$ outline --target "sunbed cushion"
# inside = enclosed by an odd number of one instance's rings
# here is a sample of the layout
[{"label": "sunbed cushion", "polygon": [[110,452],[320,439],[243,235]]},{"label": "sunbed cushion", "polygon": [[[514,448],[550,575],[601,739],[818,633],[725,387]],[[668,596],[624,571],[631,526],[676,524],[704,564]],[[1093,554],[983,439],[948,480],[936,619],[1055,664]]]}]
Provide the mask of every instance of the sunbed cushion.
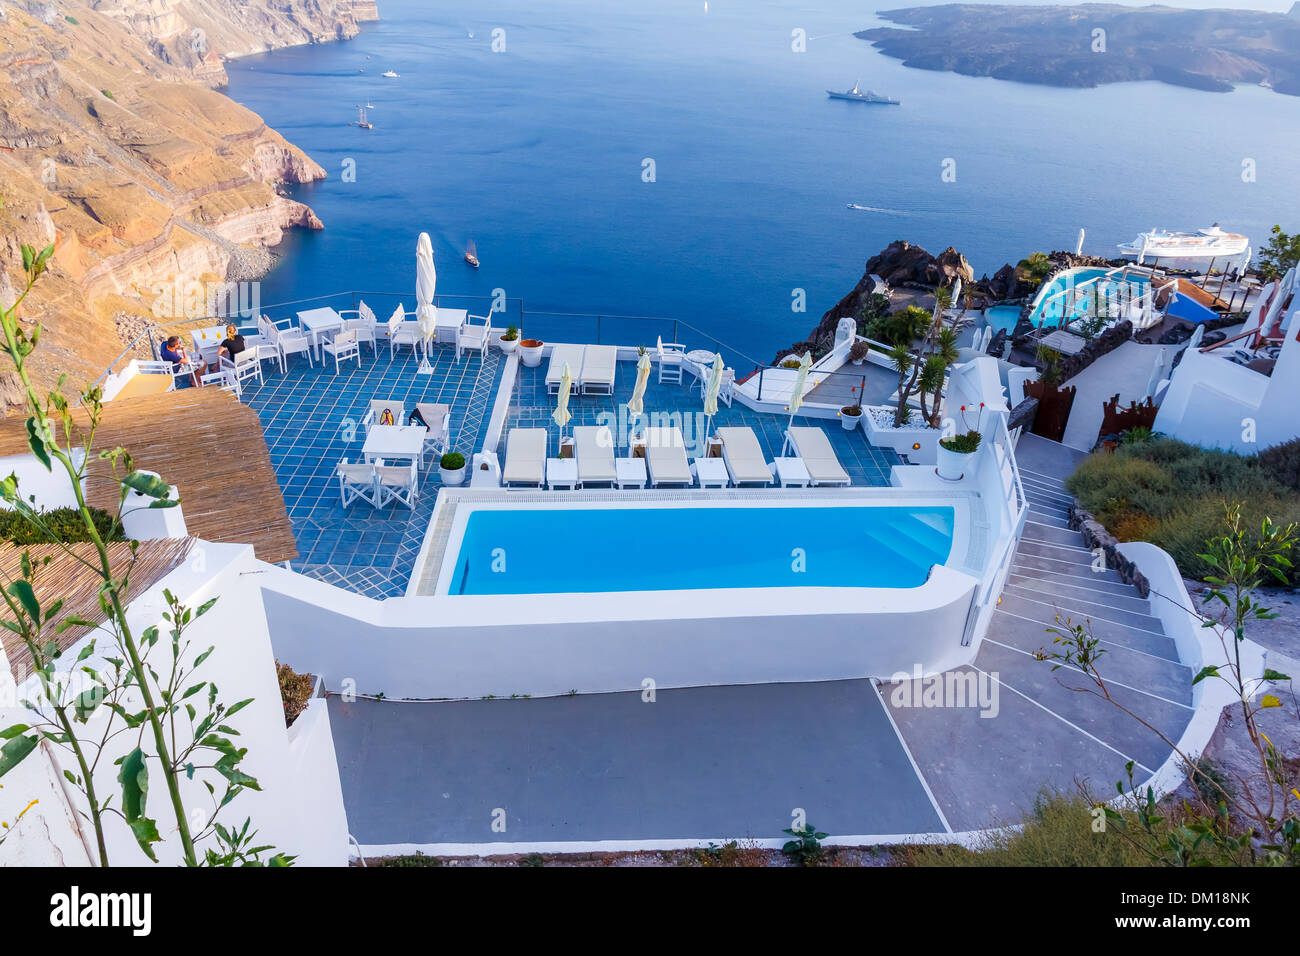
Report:
[{"label": "sunbed cushion", "polygon": [[724,458],[734,482],[770,482],[772,477],[760,444],[754,431],[747,427],[719,427],[716,432],[722,442]]}]

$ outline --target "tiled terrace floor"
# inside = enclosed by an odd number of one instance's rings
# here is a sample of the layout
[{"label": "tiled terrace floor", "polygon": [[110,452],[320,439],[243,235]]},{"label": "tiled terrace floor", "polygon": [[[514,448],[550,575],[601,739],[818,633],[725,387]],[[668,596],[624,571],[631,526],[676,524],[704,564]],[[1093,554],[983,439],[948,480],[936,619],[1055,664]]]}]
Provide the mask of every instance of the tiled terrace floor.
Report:
[{"label": "tiled terrace floor", "polygon": [[[890,468],[901,461],[892,451],[871,446],[860,428],[847,433],[836,420],[795,416],[795,426],[822,426],[838,458],[857,486],[888,486]],[[658,383],[652,370],[644,401],[645,414],[653,421],[656,414],[673,415],[670,424],[681,427],[689,456],[696,456],[705,425],[698,382],[686,374],[682,384]],[[635,382],[635,363],[619,361],[614,396],[572,394],[568,407],[573,416],[565,431],[570,435],[574,426],[618,423],[619,454],[626,454],[626,406]],[[558,454],[559,430],[551,418],[557,398],[549,394],[545,383],[546,363],[536,368],[520,367],[506,427],[546,427],[551,431],[549,454]],[[768,461],[780,454],[789,416],[756,412],[734,401],[731,407],[721,404],[711,426],[747,426],[755,429]],[[499,452],[504,456],[504,441]]]},{"label": "tiled terrace floor", "polygon": [[286,375],[266,364],[265,383],[244,388],[243,400],[258,412],[300,553],[294,567],[298,572],[378,599],[403,594],[432,512],[439,483],[437,468],[421,468],[419,497],[414,511],[393,503],[378,511],[363,501],[341,508],[335,468],[342,458],[359,461],[364,437],[360,423],[371,398],[403,399],[409,409],[418,400],[451,404],[452,447],[469,457],[478,447],[500,381],[501,353],[489,350],[486,360],[473,353],[457,363],[452,348],[444,346],[433,349],[433,375],[416,375],[418,362],[407,348],[391,362],[387,348],[363,349],[361,369],[352,361],[336,376],[332,365],[309,367],[301,356],[292,356]]}]

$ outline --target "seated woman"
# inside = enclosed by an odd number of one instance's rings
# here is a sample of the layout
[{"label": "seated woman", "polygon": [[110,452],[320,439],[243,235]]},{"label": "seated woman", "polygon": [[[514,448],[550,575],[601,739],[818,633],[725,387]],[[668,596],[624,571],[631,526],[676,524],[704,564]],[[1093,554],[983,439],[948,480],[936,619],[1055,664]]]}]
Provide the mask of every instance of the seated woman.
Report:
[{"label": "seated woman", "polygon": [[195,361],[191,360],[186,349],[182,344],[179,336],[173,335],[168,337],[160,349],[160,359],[172,363],[173,372],[181,372],[184,366],[189,366],[191,370],[191,381],[194,387],[199,387],[199,376],[206,372],[207,366],[201,356]]},{"label": "seated woman", "polygon": [[236,325],[230,324],[225,328],[226,337],[220,344],[218,351],[219,357],[225,356],[233,363],[238,364],[237,354],[245,351],[246,347],[243,336],[239,334]]}]

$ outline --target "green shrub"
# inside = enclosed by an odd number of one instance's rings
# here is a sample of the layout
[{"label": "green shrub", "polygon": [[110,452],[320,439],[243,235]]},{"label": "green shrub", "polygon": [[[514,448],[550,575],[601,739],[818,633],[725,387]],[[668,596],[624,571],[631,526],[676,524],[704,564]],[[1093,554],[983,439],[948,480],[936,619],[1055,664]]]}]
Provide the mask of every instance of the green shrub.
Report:
[{"label": "green shrub", "polygon": [[306,708],[311,698],[315,682],[310,674],[300,674],[294,671],[288,665],[280,664],[277,660],[276,665],[285,719],[286,727],[290,726]]},{"label": "green shrub", "polygon": [[[41,515],[52,536],[48,536],[14,511],[0,511],[0,540],[20,546],[51,542],[73,543],[90,541],[83,519],[78,509],[68,507],[43,511]],[[90,508],[97,532],[106,541],[116,541],[125,540],[119,525],[115,526],[114,517],[107,512],[97,508]]]},{"label": "green shrub", "polygon": [[978,450],[982,437],[978,431],[971,430],[965,433],[955,435],[949,438],[940,439],[939,443],[941,447],[953,452],[963,454],[971,454]]},{"label": "green shrub", "polygon": [[[1155,435],[1148,440],[1125,443],[1112,452],[1096,452],[1083,461],[1066,483],[1066,488],[1120,540],[1147,540],[1169,552],[1185,576],[1201,579],[1211,570],[1199,556],[1207,540],[1220,533],[1226,504],[1241,502],[1244,527],[1258,529],[1265,515],[1282,525],[1300,520],[1300,498],[1276,476],[1279,469],[1284,473],[1293,451],[1283,450],[1267,462],[1259,458],[1213,449],[1206,449]],[[1293,580],[1300,580],[1300,572],[1293,571]]]},{"label": "green shrub", "polygon": [[456,452],[449,452],[440,457],[440,467],[445,470],[452,471],[465,467],[465,459],[463,454]]},{"label": "green shrub", "polygon": [[441,867],[444,863],[437,857],[424,855],[420,850],[413,854],[403,855],[368,861],[370,866],[389,867]]},{"label": "green shrub", "polygon": [[107,89],[101,89],[100,93],[110,100],[115,100],[113,93]]},{"label": "green shrub", "polygon": [[1293,491],[1300,491],[1300,438],[1268,448],[1259,454],[1259,462],[1265,473],[1284,486]]},{"label": "green shrub", "polygon": [[866,323],[864,333],[866,337],[888,344],[908,346],[925,334],[933,320],[933,316],[930,312],[915,305],[910,305],[905,308],[891,314],[877,316]]}]

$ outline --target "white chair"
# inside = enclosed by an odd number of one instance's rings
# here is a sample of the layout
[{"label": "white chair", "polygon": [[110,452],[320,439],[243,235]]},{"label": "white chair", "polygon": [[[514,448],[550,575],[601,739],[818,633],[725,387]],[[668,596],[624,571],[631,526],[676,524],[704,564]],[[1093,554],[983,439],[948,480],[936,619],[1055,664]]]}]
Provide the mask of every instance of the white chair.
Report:
[{"label": "white chair", "polygon": [[[288,356],[292,354],[305,354],[309,361],[309,365],[315,366],[309,337],[300,330],[290,326],[283,328],[266,316],[262,316],[258,323],[261,333],[269,343],[279,352],[282,369],[287,367]],[[293,320],[281,320],[289,323]]]},{"label": "white chair", "polygon": [[662,384],[666,381],[680,384],[683,380],[683,367],[686,361],[684,347],[676,343],[665,343],[661,341],[657,344],[658,370],[658,382]]},{"label": "white chair", "polygon": [[426,452],[431,450],[438,455],[445,454],[450,448],[450,405],[443,403],[416,403],[415,410],[425,420],[427,432],[423,447]]},{"label": "white chair", "polygon": [[[456,337],[456,356],[458,363],[463,352],[476,349],[480,352],[480,357],[485,357],[491,338],[491,316],[474,316],[470,315],[465,323],[461,325]],[[477,320],[481,320],[482,324],[478,324]]]},{"label": "white chair", "polygon": [[404,345],[410,345],[413,355],[416,353],[416,347],[422,340],[417,322],[409,322],[405,321],[395,322],[389,322],[388,329],[388,335],[390,346],[390,361],[395,357],[396,349]]},{"label": "white chair", "polygon": [[[147,360],[145,361],[137,361],[136,366],[137,374],[167,375],[172,377],[172,381],[166,390],[171,392],[176,387],[175,376],[183,373],[173,370],[172,363],[164,360]],[[186,364],[184,374],[188,374],[193,369]]]},{"label": "white chair", "polygon": [[341,362],[356,358],[359,369],[361,366],[360,347],[355,330],[347,330],[335,333],[331,341],[325,343],[322,350],[334,358],[336,367],[336,375],[339,374]]},{"label": "white chair", "polygon": [[368,436],[370,428],[379,425],[403,425],[407,423],[408,414],[404,402],[393,400],[371,400],[368,409],[361,422],[364,435]]},{"label": "white chair", "polygon": [[375,507],[378,499],[378,481],[375,465],[367,463],[350,464],[348,458],[343,458],[337,468],[340,485],[341,503],[345,508],[354,501],[363,500]]},{"label": "white chair", "polygon": [[413,510],[418,492],[418,466],[414,460],[404,465],[391,466],[384,464],[383,459],[378,459],[375,464],[377,497],[376,507],[383,507],[390,502],[398,502]]},{"label": "white chair", "polygon": [[229,356],[220,356],[219,368],[230,373],[242,388],[246,382],[255,378],[260,385],[262,381],[261,365],[256,348],[246,348],[241,352],[237,353],[233,361]]},{"label": "white chair", "polygon": [[356,315],[357,318],[344,320],[343,331],[353,331],[357,333],[357,340],[359,344],[370,343],[372,347],[372,354],[377,355],[377,328],[378,322],[373,310],[362,300],[357,310],[345,310],[340,312],[341,316]]},{"label": "white chair", "polygon": [[735,386],[735,368],[725,367],[722,374],[718,396],[719,401],[723,402],[727,407],[731,407],[734,396]]},{"label": "white chair", "polygon": [[238,379],[228,370],[222,369],[207,373],[200,377],[201,386],[217,385],[223,390],[232,393],[238,401],[242,399],[242,388]]}]

